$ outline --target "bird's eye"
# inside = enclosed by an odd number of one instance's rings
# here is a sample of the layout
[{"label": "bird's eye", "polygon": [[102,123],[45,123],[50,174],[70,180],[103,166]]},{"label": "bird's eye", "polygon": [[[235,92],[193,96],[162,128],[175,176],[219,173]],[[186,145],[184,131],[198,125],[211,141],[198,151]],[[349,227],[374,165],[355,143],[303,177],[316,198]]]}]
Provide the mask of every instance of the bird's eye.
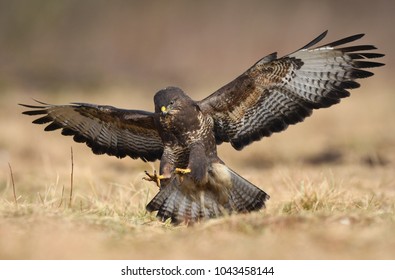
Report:
[{"label": "bird's eye", "polygon": [[173,100],[171,100],[169,104],[170,105],[174,105],[175,101]]}]

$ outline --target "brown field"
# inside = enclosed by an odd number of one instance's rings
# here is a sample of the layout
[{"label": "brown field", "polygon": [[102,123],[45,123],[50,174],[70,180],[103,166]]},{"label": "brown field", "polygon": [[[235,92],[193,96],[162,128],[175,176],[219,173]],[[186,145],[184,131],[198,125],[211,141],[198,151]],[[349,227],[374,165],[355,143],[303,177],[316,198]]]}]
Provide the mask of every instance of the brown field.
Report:
[{"label": "brown field", "polygon": [[[220,258],[241,259],[391,259],[395,257],[395,146],[395,130],[388,124],[395,120],[395,112],[391,108],[395,96],[383,89],[374,95],[368,90],[357,90],[352,97],[336,107],[316,112],[313,117],[283,133],[253,144],[241,152],[234,151],[227,145],[219,147],[222,158],[233,168],[248,179],[267,191],[271,196],[266,209],[256,213],[226,217],[206,222],[190,227],[170,225],[156,221],[155,217],[144,210],[145,203],[156,193],[156,187],[142,180],[144,170],[151,170],[158,165],[127,159],[120,160],[106,156],[94,156],[85,145],[73,143],[71,138],[44,132],[42,127],[30,124],[31,118],[19,114],[22,110],[15,103],[31,101],[25,96],[14,92],[2,100],[8,104],[1,113],[2,145],[8,148],[1,153],[0,223],[0,258],[7,259],[213,259]],[[107,92],[89,98],[113,104],[127,93],[114,91],[108,98]],[[62,103],[68,100],[78,100],[79,93],[64,92],[58,101],[47,95],[38,95],[39,99]],[[73,148],[74,164],[72,202],[69,206],[71,170],[71,147]],[[12,168],[17,199],[15,204],[8,161]],[[134,102],[142,107],[151,108],[143,98],[133,98]],[[366,104],[370,104],[367,115]]]},{"label": "brown field", "polygon": [[[187,1],[179,1],[176,9],[165,8],[160,2],[107,9],[101,3],[91,13],[90,5],[82,5],[80,14],[75,14],[72,5],[79,5],[79,1],[64,1],[62,8],[50,1],[39,1],[47,15],[34,21],[35,7],[12,4],[21,17],[7,16],[0,0],[0,21],[12,21],[14,25],[0,24],[0,132],[0,259],[395,259],[395,131],[394,58],[391,53],[395,47],[392,27],[394,4],[390,1],[376,1],[374,6],[348,3],[343,12],[331,1],[311,1],[302,1],[299,6],[282,11],[283,1],[274,1],[263,8],[262,1],[245,1],[252,4],[240,9],[238,1],[219,2],[213,6],[210,1],[195,6]],[[327,42],[360,32],[368,33],[362,42],[376,44],[387,56],[381,60],[387,66],[374,70],[376,76],[360,81],[363,87],[352,91],[352,96],[333,108],[317,111],[303,123],[291,127],[282,133],[252,144],[239,153],[226,144],[219,147],[219,155],[234,170],[269,193],[271,197],[265,210],[254,213],[224,217],[187,227],[158,222],[153,214],[145,212],[145,205],[158,191],[153,184],[142,180],[144,172],[158,167],[158,163],[93,155],[85,145],[76,143],[57,132],[47,133],[39,126],[31,124],[32,118],[20,114],[24,110],[16,103],[30,103],[35,98],[49,103],[60,104],[78,101],[136,109],[153,110],[152,98],[156,90],[167,85],[180,85],[196,100],[204,97],[235,77],[261,57],[276,50],[284,54],[296,49],[329,27]],[[73,190],[70,204],[71,176],[71,146],[73,150]],[[355,8],[359,18],[354,23],[349,16],[348,11]],[[7,26],[15,26],[15,32],[3,32]],[[296,22],[289,25],[283,18]],[[312,12],[307,15],[308,6]]]}]

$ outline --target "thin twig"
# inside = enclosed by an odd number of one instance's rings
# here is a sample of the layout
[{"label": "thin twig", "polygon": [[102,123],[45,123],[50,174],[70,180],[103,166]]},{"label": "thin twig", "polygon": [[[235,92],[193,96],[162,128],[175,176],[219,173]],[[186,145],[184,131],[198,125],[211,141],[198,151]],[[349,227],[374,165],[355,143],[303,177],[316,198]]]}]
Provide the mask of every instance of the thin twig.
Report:
[{"label": "thin twig", "polygon": [[16,194],[16,190],[15,186],[13,173],[12,168],[10,164],[11,163],[8,163],[10,171],[12,185],[13,191],[14,201],[17,208],[18,208],[18,204]]},{"label": "thin twig", "polygon": [[70,191],[69,204],[69,208],[71,208],[72,203],[73,187],[73,172],[74,168],[73,155],[73,150],[71,146],[71,172],[70,187]]},{"label": "thin twig", "polygon": [[59,209],[63,203],[63,199],[65,186],[63,185],[62,187],[61,198],[60,202],[58,206]]},{"label": "thin twig", "polygon": [[37,193],[40,200],[43,206],[44,205],[45,205],[44,199],[42,197],[39,191],[38,193]]}]

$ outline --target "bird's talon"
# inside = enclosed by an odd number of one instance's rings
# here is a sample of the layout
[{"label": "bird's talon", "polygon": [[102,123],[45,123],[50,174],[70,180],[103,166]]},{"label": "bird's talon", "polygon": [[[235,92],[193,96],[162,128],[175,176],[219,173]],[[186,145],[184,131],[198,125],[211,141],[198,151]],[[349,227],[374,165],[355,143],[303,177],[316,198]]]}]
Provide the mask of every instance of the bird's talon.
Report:
[{"label": "bird's talon", "polygon": [[147,176],[148,177],[143,177],[144,180],[155,182],[160,189],[161,185],[160,180],[164,179],[166,178],[162,175],[157,175],[156,169],[155,171],[154,169],[154,174],[152,175],[147,171],[145,171],[145,173]]},{"label": "bird's talon", "polygon": [[186,174],[191,173],[191,169],[189,168],[184,169],[182,168],[176,168],[175,171],[175,173],[180,174]]}]

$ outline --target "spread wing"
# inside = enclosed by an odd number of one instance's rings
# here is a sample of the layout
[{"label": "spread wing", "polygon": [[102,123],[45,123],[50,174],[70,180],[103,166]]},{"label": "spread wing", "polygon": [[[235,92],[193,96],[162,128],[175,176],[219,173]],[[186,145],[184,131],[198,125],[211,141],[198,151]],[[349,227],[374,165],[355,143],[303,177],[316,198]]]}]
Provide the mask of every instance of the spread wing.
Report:
[{"label": "spread wing", "polygon": [[133,110],[126,110],[120,109],[110,106],[105,106],[83,103],[73,103],[69,105],[54,105],[38,102],[42,105],[31,105],[19,104],[22,106],[33,109],[22,113],[31,116],[44,115],[32,122],[39,124],[50,124],[43,130],[48,131],[62,129],[62,135],[72,135],[75,142],[86,143],[92,150],[96,154],[105,154],[116,156],[120,158],[127,156],[134,158],[140,158],[145,161],[153,161],[160,158],[163,152],[163,144],[154,123],[154,114],[149,112]]},{"label": "spread wing", "polygon": [[291,54],[278,59],[276,53],[266,56],[237,78],[198,103],[202,111],[211,115],[214,121],[214,126],[217,143],[230,142],[234,148],[239,150],[254,141],[258,140],[275,132],[283,131],[291,124],[296,124],[312,114],[313,109],[325,108],[337,103],[343,98],[349,96],[348,89],[358,88],[359,84],[355,80],[373,75],[373,73],[361,69],[381,66],[385,64],[365,60],[385,56],[381,54],[372,52],[363,52],[377,49],[371,45],[359,45],[348,47],[338,47],[344,44],[349,43],[361,38],[363,34],[351,36],[319,47],[310,48],[324,38],[327,32],[324,32],[306,46]]}]

